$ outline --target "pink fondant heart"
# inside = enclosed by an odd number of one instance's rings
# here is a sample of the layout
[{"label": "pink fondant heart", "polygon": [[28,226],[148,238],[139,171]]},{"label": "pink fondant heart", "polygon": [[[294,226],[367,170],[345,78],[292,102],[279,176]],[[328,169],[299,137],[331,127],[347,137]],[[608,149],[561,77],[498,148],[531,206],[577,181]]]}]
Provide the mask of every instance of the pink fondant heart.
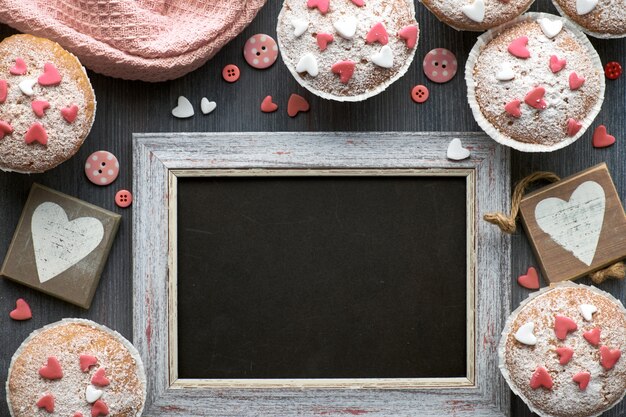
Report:
[{"label": "pink fondant heart", "polygon": [[9,313],[10,317],[14,320],[20,321],[27,320],[32,318],[32,312],[29,305],[25,300],[20,298],[16,302],[16,308]]},{"label": "pink fondant heart", "polygon": [[567,135],[571,137],[576,135],[580,130],[582,126],[582,124],[576,120],[572,118],[569,118],[567,124]]},{"label": "pink fondant heart", "polygon": [[556,73],[562,70],[566,65],[566,59],[559,59],[556,55],[552,55],[550,58],[549,65],[550,68],[553,73]]},{"label": "pink fondant heart", "polygon": [[591,345],[596,346],[600,344],[601,331],[599,328],[595,328],[583,333],[583,335],[584,339],[588,341]]},{"label": "pink fondant heart", "polygon": [[589,372],[580,372],[573,376],[572,380],[577,383],[579,384],[579,389],[584,391],[587,387],[590,381],[591,375]]},{"label": "pink fondant heart", "polygon": [[605,345],[600,348],[600,355],[601,359],[600,362],[603,368],[609,370],[613,368],[621,356],[621,351],[618,349],[611,349]]},{"label": "pink fondant heart", "polygon": [[530,57],[530,53],[527,48],[528,40],[528,36],[522,36],[517,38],[510,43],[508,47],[508,51],[513,55],[519,58],[526,59]]},{"label": "pink fondant heart", "polygon": [[598,148],[602,148],[610,146],[614,144],[616,140],[614,136],[608,134],[605,125],[599,125],[594,132],[592,142],[593,147]]},{"label": "pink fondant heart", "polygon": [[347,84],[352,77],[355,69],[355,62],[348,60],[344,61],[340,61],[332,65],[331,70],[334,74],[339,74],[341,83]]},{"label": "pink fondant heart", "polygon": [[72,416],[75,417],[84,417],[82,413],[81,412],[77,412]]},{"label": "pink fondant heart", "polygon": [[54,411],[55,406],[55,402],[54,398],[52,394],[46,394],[37,401],[36,405],[38,408],[42,408],[44,409],[49,413],[53,413]]},{"label": "pink fondant heart", "polygon": [[80,369],[84,372],[88,372],[91,367],[97,365],[98,361],[96,357],[91,355],[83,354],[81,354],[79,358]]},{"label": "pink fondant heart", "polygon": [[110,383],[109,379],[106,377],[106,373],[105,368],[101,367],[96,371],[92,377],[91,382],[94,385],[101,387],[105,387],[109,385]]},{"label": "pink fondant heart", "polygon": [[569,77],[569,85],[571,90],[576,90],[580,88],[584,83],[586,78],[578,76],[575,72],[572,72]]},{"label": "pink fondant heart", "polygon": [[308,0],[307,3],[307,7],[310,8],[318,8],[319,12],[325,15],[328,12],[330,0]]},{"label": "pink fondant heart", "polygon": [[521,101],[517,99],[515,99],[510,102],[506,104],[504,108],[507,113],[512,116],[517,118],[521,117],[521,108],[520,110]]},{"label": "pink fondant heart", "polygon": [[541,387],[551,390],[553,385],[553,381],[552,378],[548,372],[544,367],[538,367],[535,371],[531,377],[530,381],[530,385],[532,389],[537,389]]},{"label": "pink fondant heart", "polygon": [[287,112],[290,117],[294,117],[300,112],[305,112],[309,111],[310,107],[308,102],[305,98],[301,96],[296,94],[292,94],[288,101],[288,107]]},{"label": "pink fondant heart", "polygon": [[47,101],[43,100],[36,100],[31,102],[31,105],[32,109],[38,118],[42,118],[44,116],[45,112],[50,106],[50,105]]},{"label": "pink fondant heart", "polygon": [[532,107],[540,110],[544,110],[547,106],[547,104],[543,98],[545,94],[545,89],[542,87],[536,87],[527,94],[524,99],[525,103]]},{"label": "pink fondant heart", "polygon": [[7,97],[8,91],[7,81],[5,80],[0,80],[0,103],[4,103],[5,102]]},{"label": "pink fondant heart", "polygon": [[418,34],[419,33],[417,25],[409,25],[399,30],[397,34],[398,36],[406,41],[407,48],[412,49],[416,46],[417,42]]},{"label": "pink fondant heart", "polygon": [[561,347],[556,349],[556,352],[559,356],[559,364],[564,365],[566,365],[571,359],[573,357],[574,351],[572,348],[568,347]]},{"label": "pink fondant heart", "polygon": [[369,31],[366,36],[366,43],[371,44],[377,42],[385,46],[388,42],[388,34],[384,26],[381,22],[377,22]]},{"label": "pink fondant heart", "polygon": [[326,33],[318,33],[316,37],[316,40],[319,47],[321,51],[322,51],[326,50],[328,43],[330,43],[334,41],[334,37],[332,34]]},{"label": "pink fondant heart", "polygon": [[353,4],[357,5],[359,7],[363,7],[365,3],[364,0],[351,0]]},{"label": "pink fondant heart", "polygon": [[44,64],[44,72],[38,79],[38,83],[43,86],[52,86],[60,84],[62,80],[62,78],[56,67],[51,63],[49,62]]},{"label": "pink fondant heart", "polygon": [[261,111],[265,113],[270,113],[275,111],[278,109],[278,105],[273,102],[272,100],[272,96],[269,95],[265,97],[265,98],[262,102],[261,107]]},{"label": "pink fondant heart", "polygon": [[577,324],[571,318],[561,315],[556,314],[555,317],[554,328],[555,334],[558,339],[563,340],[567,337],[567,334],[576,330],[577,330]]},{"label": "pink fondant heart", "polygon": [[13,128],[8,122],[2,121],[0,119],[0,139],[3,139],[5,135],[7,135],[13,133]]},{"label": "pink fondant heart", "polygon": [[57,380],[63,378],[63,372],[60,364],[56,357],[50,356],[47,360],[47,365],[46,365],[39,369],[40,376],[46,379],[51,380]]},{"label": "pink fondant heart", "polygon": [[14,66],[10,68],[9,72],[13,75],[25,75],[27,72],[27,67],[25,61],[21,58],[16,58],[15,60],[15,64]]},{"label": "pink fondant heart", "polygon": [[[519,285],[525,288],[530,289],[539,289],[540,285],[539,284],[539,277],[537,272],[534,267],[529,267],[526,274],[519,276],[517,280]],[[518,109],[519,107],[519,99],[518,101]]]},{"label": "pink fondant heart", "polygon": [[92,406],[91,412],[91,416],[94,417],[106,416],[109,415],[109,409],[106,403],[102,400],[97,400]]},{"label": "pink fondant heart", "polygon": [[78,106],[76,105],[72,105],[61,109],[61,113],[63,118],[69,123],[71,124],[75,121],[78,114]]},{"label": "pink fondant heart", "polygon": [[48,141],[48,136],[46,131],[40,123],[36,122],[31,126],[27,132],[24,137],[25,142],[28,144],[35,142],[37,142],[43,145],[47,145]]}]

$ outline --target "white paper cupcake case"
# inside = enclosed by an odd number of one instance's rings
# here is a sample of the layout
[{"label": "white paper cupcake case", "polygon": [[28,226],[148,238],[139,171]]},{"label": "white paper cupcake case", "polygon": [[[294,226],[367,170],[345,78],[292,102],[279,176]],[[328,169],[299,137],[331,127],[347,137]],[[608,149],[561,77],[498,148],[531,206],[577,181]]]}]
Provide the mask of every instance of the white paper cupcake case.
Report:
[{"label": "white paper cupcake case", "polygon": [[482,49],[501,32],[522,22],[529,21],[535,21],[541,18],[563,21],[563,26],[569,30],[588,50],[593,65],[603,72],[603,67],[600,59],[593,46],[585,35],[570,20],[563,17],[547,13],[529,12],[513,20],[488,31],[479,36],[476,43],[470,52],[465,67],[465,78],[467,86],[467,98],[474,117],[479,126],[493,139],[497,142],[523,152],[551,152],[566,147],[580,138],[592,124],[600,110],[604,101],[605,83],[604,77],[600,77],[600,96],[585,118],[579,121],[583,125],[577,134],[553,145],[547,145],[521,142],[504,134],[484,116],[476,99],[475,84],[473,76],[473,71]]},{"label": "white paper cupcake case", "polygon": [[[522,301],[518,307],[509,315],[502,331],[498,347],[498,366],[503,376],[513,393],[523,400],[532,412],[542,417],[558,417],[535,408],[529,400],[520,392],[512,381],[505,363],[506,337],[511,333],[511,327],[520,312],[528,303],[552,290],[567,287],[583,287],[597,294],[607,297],[618,305],[622,313],[626,315],[626,310],[620,300],[616,299],[611,294],[601,290],[594,286],[589,286],[575,283],[567,281],[543,288],[530,294],[528,298]],[[599,413],[591,415],[582,415],[579,417],[598,417],[622,401],[626,394],[626,390],[620,398]]]},{"label": "white paper cupcake case", "polygon": [[564,12],[556,0],[552,0],[553,4],[561,16],[565,18],[581,31],[595,38],[604,39],[617,39],[626,37],[626,33],[620,34],[613,34],[594,32],[587,29],[571,19],[568,14]]}]

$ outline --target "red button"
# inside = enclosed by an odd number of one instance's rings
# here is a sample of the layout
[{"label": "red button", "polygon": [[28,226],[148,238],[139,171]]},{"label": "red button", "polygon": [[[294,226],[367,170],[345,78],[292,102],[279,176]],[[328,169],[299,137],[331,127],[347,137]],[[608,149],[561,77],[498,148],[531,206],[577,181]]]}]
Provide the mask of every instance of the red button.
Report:
[{"label": "red button", "polygon": [[236,82],[240,77],[240,72],[239,68],[235,65],[234,64],[230,64],[225,66],[222,72],[222,75],[225,81],[232,83]]},{"label": "red button", "polygon": [[617,62],[613,61],[606,63],[605,70],[605,74],[607,78],[613,80],[618,79],[622,72],[622,68],[621,65]]},{"label": "red button", "polygon": [[131,193],[127,190],[121,190],[119,191],[118,191],[115,197],[115,201],[118,206],[122,208],[126,208],[130,206],[132,204],[133,198],[132,193]]},{"label": "red button", "polygon": [[429,97],[429,90],[423,85],[417,85],[412,89],[411,94],[411,98],[417,103],[422,103],[426,101]]}]

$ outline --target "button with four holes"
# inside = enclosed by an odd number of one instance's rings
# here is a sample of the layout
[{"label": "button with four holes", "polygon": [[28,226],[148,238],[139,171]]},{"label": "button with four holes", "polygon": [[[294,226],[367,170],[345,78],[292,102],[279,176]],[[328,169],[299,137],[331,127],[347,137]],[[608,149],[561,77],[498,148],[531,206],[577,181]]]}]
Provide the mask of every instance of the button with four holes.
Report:
[{"label": "button with four holes", "polygon": [[235,65],[234,64],[231,64],[227,65],[223,68],[222,75],[225,81],[232,83],[236,82],[240,77],[240,72],[239,68]]},{"label": "button with four holes", "polygon": [[121,208],[125,208],[129,207],[132,203],[133,199],[132,193],[127,190],[121,190],[116,193],[115,200],[116,205],[120,207]]},{"label": "button with four holes", "polygon": [[618,79],[622,72],[622,68],[621,66],[618,62],[612,61],[608,62],[605,66],[605,74],[607,78],[613,80]]},{"label": "button with four holes", "polygon": [[85,173],[88,179],[94,184],[103,186],[108,185],[115,181],[119,174],[119,163],[117,158],[111,153],[107,151],[97,151],[89,156],[85,164]]},{"label": "button with four holes", "polygon": [[423,85],[417,85],[412,89],[411,94],[411,98],[417,103],[422,103],[426,101],[429,97],[429,90]]},{"label": "button with four holes", "polygon": [[449,50],[442,48],[436,48],[427,53],[423,61],[423,69],[426,76],[432,81],[436,83],[444,83],[450,81],[456,74],[458,65],[455,55]]}]

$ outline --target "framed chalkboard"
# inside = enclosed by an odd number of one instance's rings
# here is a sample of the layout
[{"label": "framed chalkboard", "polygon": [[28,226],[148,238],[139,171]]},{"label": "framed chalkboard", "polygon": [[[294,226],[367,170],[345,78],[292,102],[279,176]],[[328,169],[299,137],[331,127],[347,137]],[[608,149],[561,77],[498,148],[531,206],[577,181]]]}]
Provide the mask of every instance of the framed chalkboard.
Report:
[{"label": "framed chalkboard", "polygon": [[[134,135],[135,194],[134,229],[134,337],[148,369],[148,415],[202,415],[207,408],[219,409],[219,416],[340,414],[343,406],[393,416],[409,411],[423,416],[448,414],[462,406],[482,415],[508,415],[509,395],[497,371],[495,345],[509,305],[509,289],[502,278],[509,275],[509,241],[477,220],[486,212],[504,209],[509,204],[508,153],[480,134],[380,134],[243,133],[239,134]],[[446,160],[446,148],[452,137],[460,137],[472,153],[466,161]]]}]

